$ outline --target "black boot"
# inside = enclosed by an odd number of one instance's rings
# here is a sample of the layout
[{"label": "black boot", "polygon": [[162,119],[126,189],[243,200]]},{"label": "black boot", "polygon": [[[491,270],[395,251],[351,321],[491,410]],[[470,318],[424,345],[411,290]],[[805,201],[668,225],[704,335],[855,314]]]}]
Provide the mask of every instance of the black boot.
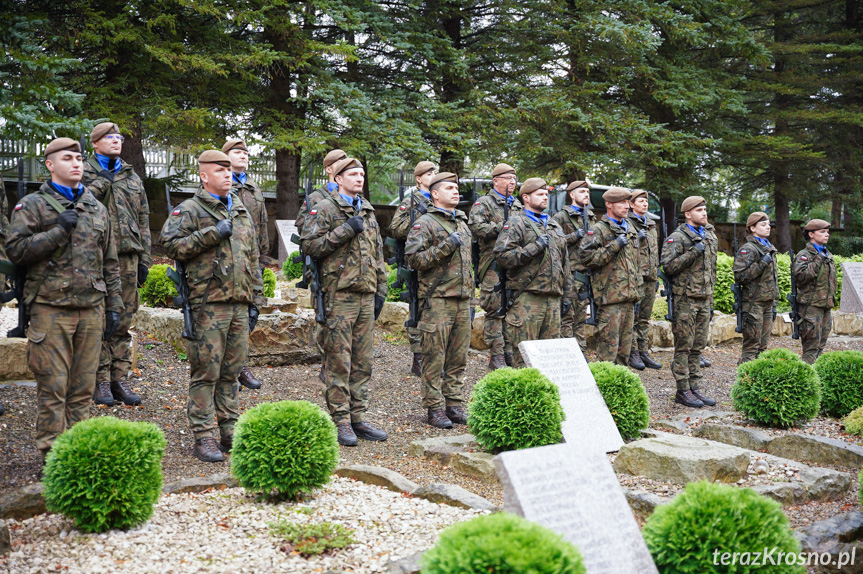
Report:
[{"label": "black boot", "polygon": [[506,366],[511,367],[513,367],[513,363],[514,359],[513,357],[513,353],[509,352],[509,353],[504,352],[504,359]]},{"label": "black boot", "polygon": [[326,384],[326,381],[324,369],[324,365],[322,363],[319,373],[318,377],[321,381],[322,383]]},{"label": "black boot", "polygon": [[0,415],[6,414],[5,413],[5,409],[1,402],[0,404]]},{"label": "black boot", "polygon": [[690,388],[692,395],[699,400],[706,406],[715,406],[716,402],[715,400],[705,396],[700,393],[697,386],[695,386]]},{"label": "black boot", "polygon": [[489,371],[493,371],[502,368],[506,367],[507,365],[504,360],[504,355],[492,355],[490,359],[488,366]]},{"label": "black boot", "polygon": [[218,446],[219,450],[225,453],[230,453],[232,448],[233,440],[233,434],[230,434],[222,436]]},{"label": "black boot", "polygon": [[195,440],[194,454],[198,459],[204,462],[219,462],[224,461],[224,456],[217,445],[216,439],[213,437],[207,437]]},{"label": "black boot", "polygon": [[462,406],[450,406],[445,409],[444,413],[453,423],[465,425],[467,424],[467,416]]},{"label": "black boot", "polygon": [[642,361],[639,353],[636,349],[632,349],[630,355],[628,363],[630,367],[640,371],[645,369],[645,365]]},{"label": "black boot", "polygon": [[131,390],[125,381],[110,382],[110,390],[115,400],[116,401],[120,401],[130,406],[141,405],[141,398]]},{"label": "black boot", "polygon": [[254,390],[260,389],[262,385],[261,381],[256,378],[247,366],[244,366],[241,370],[240,374],[238,378],[240,384],[245,387],[249,389]]},{"label": "black boot", "polygon": [[448,418],[443,409],[437,408],[438,409],[430,408],[428,410],[427,420],[428,424],[436,428],[443,429],[451,429],[453,426],[453,422]]},{"label": "black boot", "polygon": [[677,390],[674,400],[677,403],[689,407],[696,408],[700,408],[704,406],[704,403],[696,397],[693,394],[689,389],[684,390]]},{"label": "black boot", "polygon": [[337,424],[338,438],[338,444],[345,446],[357,446],[358,442],[357,437],[352,428],[351,424],[347,423]]},{"label": "black boot", "polygon": [[423,357],[422,353],[413,353],[413,360],[411,370],[410,372],[418,377],[422,377],[422,367]]},{"label": "black boot", "polygon": [[711,366],[711,362],[702,354],[701,356],[700,354],[700,368],[706,368]]},{"label": "black boot", "polygon": [[114,396],[112,395],[111,384],[110,382],[97,382],[94,392],[93,399],[94,403],[98,405],[114,406],[115,402]]},{"label": "black boot", "polygon": [[663,365],[659,363],[652,359],[647,351],[639,351],[640,357],[645,367],[652,369],[661,369]]},{"label": "black boot", "polygon": [[351,423],[351,427],[358,438],[370,441],[386,441],[389,435],[384,431],[376,428],[365,422],[361,422],[359,423]]}]

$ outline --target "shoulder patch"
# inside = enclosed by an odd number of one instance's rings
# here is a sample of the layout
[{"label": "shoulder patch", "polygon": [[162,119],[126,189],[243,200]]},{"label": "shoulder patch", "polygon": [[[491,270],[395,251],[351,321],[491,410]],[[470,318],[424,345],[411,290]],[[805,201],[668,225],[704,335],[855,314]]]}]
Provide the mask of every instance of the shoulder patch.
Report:
[{"label": "shoulder patch", "polygon": [[315,215],[317,214],[317,210],[315,209],[310,211],[310,215]]},{"label": "shoulder patch", "polygon": [[587,235],[593,235],[594,233],[594,231],[593,230],[589,230],[587,233]]},{"label": "shoulder patch", "polygon": [[745,254],[749,252],[748,251],[744,249],[741,249],[740,252],[741,254]]},{"label": "shoulder patch", "polygon": [[174,215],[179,215],[181,213],[180,209],[176,209],[171,213]]},{"label": "shoulder patch", "polygon": [[806,261],[809,259],[805,256],[800,256],[800,259]]},{"label": "shoulder patch", "polygon": [[19,203],[15,205],[14,209],[15,211],[20,210],[23,206],[23,204],[21,203]]},{"label": "shoulder patch", "polygon": [[413,227],[413,229],[420,229],[421,227],[421,225],[419,224],[415,224]]},{"label": "shoulder patch", "polygon": [[503,228],[505,230],[509,229],[509,225],[504,225]]},{"label": "shoulder patch", "polygon": [[478,201],[476,202],[475,202],[474,206],[476,206],[480,205],[480,202]]},{"label": "shoulder patch", "polygon": [[669,243],[673,243],[674,241],[674,239],[672,238],[670,238],[666,241]]},{"label": "shoulder patch", "polygon": [[403,211],[407,209],[406,206],[403,205],[398,208],[402,211]]}]

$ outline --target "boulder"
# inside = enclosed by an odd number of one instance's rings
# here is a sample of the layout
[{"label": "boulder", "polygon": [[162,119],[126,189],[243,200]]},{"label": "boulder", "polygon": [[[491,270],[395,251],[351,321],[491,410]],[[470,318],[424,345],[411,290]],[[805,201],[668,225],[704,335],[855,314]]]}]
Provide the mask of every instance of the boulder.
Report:
[{"label": "boulder", "polygon": [[136,332],[144,334],[151,338],[168,343],[176,349],[186,350],[186,341],[181,335],[183,328],[183,319],[181,311],[176,309],[158,308],[140,306],[132,320],[132,327]]},{"label": "boulder", "polygon": [[282,299],[290,303],[294,303],[303,308],[311,308],[311,295],[308,289],[302,289],[294,287],[287,287],[280,290],[281,299]]},{"label": "boulder", "polygon": [[390,302],[385,302],[381,313],[376,322],[376,326],[380,328],[391,332],[400,333],[405,332],[405,322],[409,316],[409,308],[408,303],[402,302]]},{"label": "boulder", "polygon": [[658,320],[651,321],[649,326],[648,335],[651,347],[656,348],[673,348],[674,346],[673,335],[670,321]]},{"label": "boulder", "polygon": [[784,505],[798,505],[813,501],[828,501],[841,499],[847,494],[852,485],[852,477],[846,473],[827,468],[813,467],[791,460],[767,454],[753,453],[767,462],[769,467],[796,470],[796,477],[786,482],[775,482],[771,484],[754,486],[753,490],[778,501]]},{"label": "boulder", "polygon": [[239,486],[239,482],[228,473],[218,473],[204,477],[196,477],[173,482],[166,484],[163,488],[163,493],[167,494],[198,493],[213,489],[219,490],[225,488],[235,488]]},{"label": "boulder", "polygon": [[462,508],[469,509],[483,510],[493,512],[500,509],[487,500],[457,485],[441,484],[429,484],[431,485],[422,486],[412,493],[413,496],[431,501],[431,502],[440,503]]},{"label": "boulder", "polygon": [[381,467],[366,465],[347,465],[339,466],[334,472],[335,475],[354,479],[364,483],[381,486],[393,491],[409,494],[415,491],[419,485],[400,474],[392,470]]},{"label": "boulder", "polygon": [[9,554],[11,550],[11,537],[10,532],[8,526],[4,521],[0,521],[0,556],[4,556]]},{"label": "boulder", "polygon": [[652,424],[653,427],[666,431],[671,430],[684,431],[690,428],[689,425],[681,420],[662,419],[654,422]]},{"label": "boulder", "polygon": [[656,507],[669,501],[657,495],[646,491],[637,491],[624,488],[624,493],[631,509],[633,513],[639,521],[644,521],[652,514]]},{"label": "boulder", "polygon": [[771,336],[787,337],[791,337],[793,330],[791,321],[786,322],[785,317],[789,314],[784,313],[782,314],[778,314],[772,325],[771,332]]},{"label": "boulder", "polygon": [[495,483],[499,482],[493,461],[493,455],[482,452],[454,452],[450,458],[449,465],[453,470],[472,477],[487,483]]},{"label": "boulder", "polygon": [[723,443],[732,445],[751,450],[763,450],[772,439],[768,434],[761,430],[733,425],[726,425],[711,423],[706,423],[693,430],[693,436]]},{"label": "boulder", "polygon": [[[834,572],[863,574],[863,560],[855,560],[856,564],[850,564],[849,556],[863,555],[863,542],[860,541],[863,536],[863,513],[856,511],[838,515],[815,523],[803,528],[795,533],[801,544],[801,550],[805,553],[828,554],[831,558],[829,566],[823,566],[819,572]],[[847,563],[840,566],[840,555]]]},{"label": "boulder", "polygon": [[831,336],[859,336],[863,335],[863,315],[852,313],[845,313],[835,310],[832,312],[833,326]]},{"label": "boulder", "polygon": [[277,311],[284,313],[296,313],[299,307],[298,303],[295,301],[291,301],[280,298],[266,298],[266,304],[258,310],[261,315],[271,314]]},{"label": "boulder", "polygon": [[408,449],[408,454],[415,457],[436,459],[443,465],[449,464],[452,454],[456,452],[463,452],[473,450],[481,450],[473,435],[467,434],[460,435],[437,437],[412,442]]},{"label": "boulder", "polygon": [[300,309],[295,313],[276,313],[260,316],[257,328],[251,333],[248,364],[252,366],[271,365],[277,366],[290,364],[315,362],[321,360],[316,341],[316,324],[314,311],[307,309]]},{"label": "boulder", "polygon": [[388,563],[384,572],[384,574],[420,574],[421,570],[421,559],[424,552],[418,552],[407,557]]},{"label": "boulder", "polygon": [[36,378],[28,366],[27,353],[27,339],[7,338],[5,336],[0,339],[0,380],[21,380],[19,379],[31,380]]},{"label": "boulder", "polygon": [[477,306],[475,309],[475,314],[471,330],[471,335],[470,348],[477,350],[486,350],[490,347],[486,343],[483,336],[483,325],[486,312]]},{"label": "boulder", "polygon": [[789,459],[817,464],[842,466],[855,469],[859,469],[863,464],[863,447],[850,444],[840,440],[819,436],[800,434],[790,434],[773,438],[765,448],[768,453]]},{"label": "boulder", "polygon": [[709,327],[708,346],[715,346],[734,339],[742,339],[742,334],[735,331],[736,325],[736,315],[727,315],[716,312],[714,318],[711,322]]},{"label": "boulder", "polygon": [[46,512],[45,501],[43,495],[44,486],[40,483],[33,483],[16,490],[8,493],[0,497],[0,518],[5,520],[12,519],[21,521]]}]

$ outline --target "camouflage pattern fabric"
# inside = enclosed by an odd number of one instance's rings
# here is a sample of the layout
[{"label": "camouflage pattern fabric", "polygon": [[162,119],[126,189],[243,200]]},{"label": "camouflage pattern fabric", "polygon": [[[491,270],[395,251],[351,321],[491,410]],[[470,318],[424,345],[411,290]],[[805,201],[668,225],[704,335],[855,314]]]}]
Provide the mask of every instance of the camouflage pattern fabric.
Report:
[{"label": "camouflage pattern fabric", "polygon": [[507,314],[505,318],[507,332],[512,340],[513,350],[513,368],[520,368],[525,366],[523,358],[518,348],[519,344],[524,341],[560,338],[560,319],[561,297],[551,295],[541,295],[526,291],[519,296]]},{"label": "camouflage pattern fabric", "polygon": [[601,305],[598,309],[598,323],[596,331],[596,339],[597,361],[607,361],[627,366],[632,345],[632,338],[634,318],[634,305],[630,303],[614,303]]},{"label": "camouflage pattern fabric", "polygon": [[270,244],[268,232],[268,215],[266,210],[265,199],[261,190],[251,179],[247,177],[245,184],[240,183],[236,177],[232,177],[232,190],[240,199],[247,210],[251,218],[256,231],[259,256],[269,254],[269,250]]},{"label": "camouflage pattern fabric", "polygon": [[755,359],[766,349],[769,342],[773,321],[773,313],[774,299],[764,301],[742,301],[742,333],[743,337],[742,350],[738,365]]},{"label": "camouflage pattern fabric", "polygon": [[8,206],[4,183],[2,177],[0,177],[0,204],[0,260],[8,260],[5,248],[5,243],[9,228],[9,221],[7,216],[8,212]]},{"label": "camouflage pattern fabric", "polygon": [[424,310],[418,328],[422,336],[422,350],[424,357],[422,368],[422,407],[435,409],[453,406],[462,406],[464,402],[463,381],[471,335],[469,299],[450,297],[432,297],[429,301],[429,306]]},{"label": "camouflage pattern fabric", "polygon": [[634,328],[633,335],[638,350],[646,352],[650,351],[649,329],[652,312],[656,297],[657,285],[657,280],[644,279],[644,282],[641,288],[641,297],[639,301],[638,312],[634,319]]},{"label": "camouflage pattern fabric", "polygon": [[641,274],[645,281],[655,281],[658,279],[659,259],[659,251],[656,220],[647,218],[643,221],[631,211],[628,217],[628,221],[635,229],[637,233],[644,231],[645,237],[638,240],[638,264]]},{"label": "camouflage pattern fabric", "polygon": [[[313,210],[319,202],[329,197],[331,193],[327,188],[325,183],[323,187],[312,191],[304,200],[299,210],[295,223],[298,235],[302,236],[303,229],[306,220],[308,216],[306,211]],[[305,206],[309,201],[309,207]]]},{"label": "camouflage pattern fabric", "polygon": [[692,298],[685,294],[674,298],[674,312],[675,320],[672,325],[675,346],[671,368],[678,390],[684,390],[698,386],[702,376],[700,368],[700,361],[701,353],[707,343],[710,317],[713,301],[713,297],[701,298]]},{"label": "camouflage pattern fabric", "polygon": [[[636,231],[632,225],[628,225],[626,230],[611,220],[606,213],[589,231],[587,235],[581,243],[579,250],[580,258],[584,265],[593,270],[592,285],[598,306],[622,303],[634,304],[640,297],[640,289],[643,282],[638,261],[638,241]],[[619,235],[625,235],[629,242],[621,248],[616,240]]]},{"label": "camouflage pattern fabric", "polygon": [[[467,225],[467,216],[457,209],[455,214],[433,207],[426,214],[421,216],[415,223],[407,239],[405,251],[408,263],[419,272],[419,293],[421,299],[440,297],[455,297],[461,299],[470,299],[473,294],[473,273],[471,265],[471,233]],[[452,232],[458,232],[462,242],[460,246],[456,246],[448,240]]]},{"label": "camouflage pattern fabric", "polygon": [[[767,348],[773,321],[773,307],[779,295],[778,279],[775,258],[778,250],[773,246],[767,247],[759,242],[754,235],[749,235],[745,244],[739,248],[734,260],[733,269],[736,282],[741,285],[742,325],[743,343],[739,364],[755,359]],[[765,254],[769,254],[774,258],[770,263],[766,263],[761,259]]]},{"label": "camouflage pattern fabric", "polygon": [[137,287],[137,268],[139,260],[137,253],[119,255],[121,294],[124,305],[123,312],[119,314],[119,323],[116,332],[107,340],[102,342],[97,377],[97,383],[126,380],[131,367],[131,342],[132,338],[129,330],[139,306],[139,295]]},{"label": "camouflage pattern fabric", "polygon": [[[413,219],[416,221],[422,215],[416,208],[422,204],[428,209],[432,204],[418,188],[412,192],[414,208],[415,209],[411,210],[411,196],[406,197],[401,203],[395,211],[390,227],[391,236],[398,240],[406,240],[411,227],[411,213],[413,210]],[[422,353],[422,343],[420,331],[415,327],[406,327],[407,336],[409,340],[412,353]]]},{"label": "camouflage pattern fabric", "polygon": [[[575,296],[573,289],[573,278],[564,234],[559,224],[553,219],[549,218],[545,226],[530,220],[526,214],[522,212],[511,217],[504,225],[495,245],[493,253],[499,264],[508,270],[508,278],[507,287],[516,294],[519,290],[539,295],[562,297],[571,301]],[[550,236],[547,248],[541,249],[535,241],[543,234]]]},{"label": "camouflage pattern fabric", "polygon": [[[571,268],[574,273],[584,273],[588,270],[581,262],[579,255],[579,248],[585,237],[577,238],[577,230],[583,229],[582,219],[580,213],[575,211],[571,206],[557,212],[552,218],[561,226],[565,235]],[[561,316],[561,337],[567,338],[576,337],[583,354],[586,350],[586,343],[585,322],[587,318],[587,310],[589,303],[588,299],[580,300],[576,296],[569,311]],[[579,293],[583,290],[585,283],[574,278],[573,287],[574,292]],[[595,214],[588,208],[588,229],[596,223]]]},{"label": "camouflage pattern fabric", "polygon": [[810,242],[804,249],[796,254],[793,269],[798,289],[798,302],[802,304],[811,305],[823,308],[832,309],[837,303],[836,299],[837,285],[837,269],[835,260],[829,252],[824,255],[819,254]]},{"label": "camouflage pattern fabric", "polygon": [[832,309],[813,305],[799,305],[800,321],[798,326],[802,350],[802,359],[812,365],[823,352],[832,329]]}]

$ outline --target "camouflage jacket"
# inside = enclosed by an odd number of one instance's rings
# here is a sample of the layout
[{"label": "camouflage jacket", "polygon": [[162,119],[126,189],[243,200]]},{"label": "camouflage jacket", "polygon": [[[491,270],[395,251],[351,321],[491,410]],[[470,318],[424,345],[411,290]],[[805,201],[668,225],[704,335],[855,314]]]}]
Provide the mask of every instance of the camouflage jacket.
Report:
[{"label": "camouflage jacket", "polygon": [[[579,239],[576,234],[578,229],[583,229],[583,220],[580,214],[576,213],[569,205],[566,208],[559,211],[552,217],[560,226],[565,234],[570,263],[573,272],[584,273],[587,269],[581,262],[579,254],[579,247],[584,242],[584,237]],[[593,212],[588,208],[588,229],[594,225],[596,220]]]},{"label": "camouflage jacket", "polygon": [[[581,259],[586,266],[592,270],[592,289],[599,305],[608,305],[636,301],[640,299],[639,290],[643,280],[638,263],[638,244],[637,233],[633,225],[629,224],[626,231],[610,220],[606,213],[590,230],[582,242],[579,250]],[[626,234],[628,242],[622,249],[616,241],[616,236]]]},{"label": "camouflage jacket", "polygon": [[[453,213],[431,206],[426,214],[421,215],[415,222],[407,238],[405,250],[406,258],[411,267],[417,271],[419,276],[419,298],[424,299],[429,297],[466,299],[472,297],[474,292],[473,275],[471,264],[471,234],[467,224],[467,216],[458,209]],[[451,233],[458,231],[462,245],[456,249],[447,240]]]},{"label": "camouflage jacket", "polygon": [[[494,261],[493,249],[504,224],[504,198],[493,190],[477,200],[470,211],[468,224],[473,236],[477,241],[480,249],[479,270],[477,281],[482,281],[485,274]],[[509,209],[510,218],[524,209],[519,200],[513,196],[512,204]]]},{"label": "camouflage jacket", "polygon": [[797,301],[801,304],[811,305],[824,308],[832,308],[836,306],[837,281],[837,268],[833,255],[828,252],[826,256],[818,253],[810,242],[796,255],[792,271],[796,281],[798,290]]},{"label": "camouflage jacket", "polygon": [[641,219],[630,213],[628,220],[638,233],[644,229],[647,237],[638,240],[638,263],[640,271],[644,281],[656,281],[658,276],[659,262],[659,251],[656,222],[648,217],[645,218],[646,223],[642,223]]},{"label": "camouflage jacket", "polygon": [[[302,232],[305,221],[309,218],[307,211],[314,209],[319,202],[329,197],[331,194],[326,185],[309,193],[300,207],[295,223],[298,236],[302,237]],[[307,202],[309,203],[307,208]]]},{"label": "camouflage jacket", "polygon": [[[517,293],[521,290],[538,295],[559,296],[569,299],[573,299],[573,277],[568,255],[565,236],[559,224],[554,219],[549,218],[545,228],[532,220],[522,211],[509,219],[503,226],[494,247],[493,255],[502,267],[508,270],[507,287]],[[546,249],[539,249],[535,242],[542,234],[549,234],[549,243]]]},{"label": "camouflage jacket", "polygon": [[7,252],[12,262],[27,267],[27,276],[24,288],[25,300],[60,307],[92,308],[105,301],[106,309],[120,313],[124,308],[121,296],[120,272],[116,246],[107,210],[86,188],[74,205],[79,217],[76,226],[69,234],[57,222],[59,214],[41,195],[47,193],[68,209],[73,203],[54,191],[48,183],[44,183],[38,192],[26,196],[15,206],[6,243]]},{"label": "camouflage jacket", "polygon": [[[184,262],[190,291],[190,301],[193,306],[200,304],[207,292],[207,303],[253,303],[260,308],[264,303],[261,270],[259,266],[257,238],[253,223],[248,211],[237,195],[231,191],[232,208],[229,214],[225,205],[200,187],[193,198],[184,201],[174,209],[162,228],[160,241],[169,257]],[[223,240],[216,229],[217,222],[228,217],[232,220],[232,236]]]},{"label": "camouflage jacket", "polygon": [[[318,202],[304,226],[301,240],[303,252],[318,260],[321,269],[322,285],[325,295],[339,291],[376,294],[385,297],[388,289],[386,268],[384,263],[381,236],[372,204],[364,198],[359,213],[355,213],[353,206],[344,200],[338,192],[333,192],[327,199]],[[361,215],[364,224],[363,231],[358,235],[344,223],[355,215]]]},{"label": "camouflage jacket", "polygon": [[[734,260],[733,267],[735,282],[742,285],[741,299],[747,301],[770,301],[778,298],[780,294],[775,257],[778,251],[772,244],[769,248],[761,244],[753,235],[749,235],[745,244],[739,248]],[[773,261],[769,263],[762,262],[762,256],[768,253],[773,256]]]},{"label": "camouflage jacket", "polygon": [[421,204],[425,206],[427,210],[431,208],[432,204],[419,189],[415,189],[412,193],[414,204],[414,209],[410,210],[411,204],[411,196],[406,197],[397,208],[393,216],[390,228],[392,237],[398,240],[406,240],[411,229],[411,211],[414,211],[413,218],[416,222],[422,214],[417,211],[417,207]]},{"label": "camouflage jacket", "polygon": [[149,224],[149,207],[146,192],[142,181],[130,164],[121,161],[121,168],[115,175],[113,183],[97,176],[102,169],[94,155],[84,164],[83,183],[100,202],[107,207],[119,255],[134,253],[139,253],[140,261],[148,267],[152,266],[151,249],[151,236]]},{"label": "camouflage jacket", "polygon": [[694,247],[697,241],[703,240],[684,223],[668,236],[662,250],[661,258],[662,266],[666,274],[672,278],[673,290],[674,295],[684,295],[694,298],[712,298],[716,281],[716,268],[717,262],[718,240],[712,225],[708,224],[704,226],[705,234],[703,239],[706,248],[703,254]]},{"label": "camouflage jacket", "polygon": [[236,177],[232,177],[232,191],[237,194],[251,217],[257,236],[257,243],[259,251],[259,255],[269,255],[268,217],[264,197],[260,189],[248,176],[245,184],[241,184]]},{"label": "camouflage jacket", "polygon": [[7,216],[8,210],[8,204],[5,189],[5,185],[1,176],[0,179],[0,260],[8,260],[5,249],[5,243],[9,227],[9,221]]}]

